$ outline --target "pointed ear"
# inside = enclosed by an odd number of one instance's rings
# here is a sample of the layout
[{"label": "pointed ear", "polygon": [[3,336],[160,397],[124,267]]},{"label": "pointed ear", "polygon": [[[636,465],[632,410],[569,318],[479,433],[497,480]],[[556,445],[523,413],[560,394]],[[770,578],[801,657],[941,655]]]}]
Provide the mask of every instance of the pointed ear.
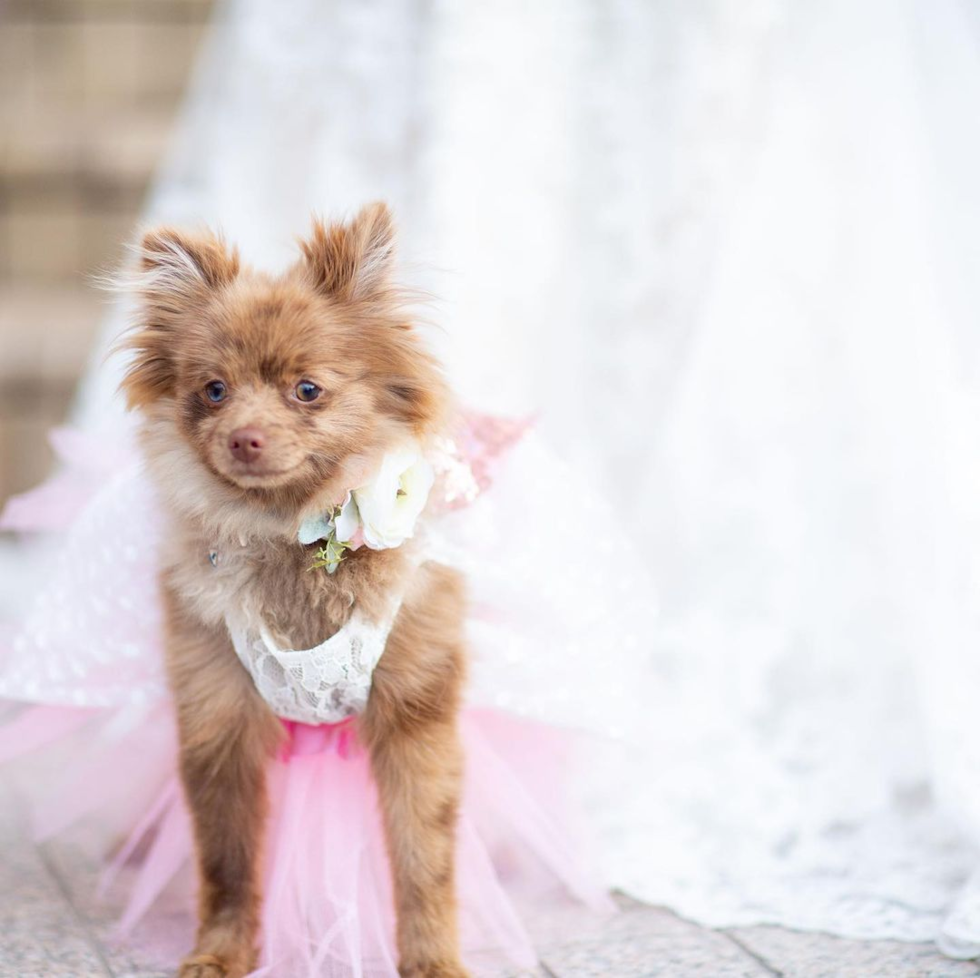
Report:
[{"label": "pointed ear", "polygon": [[175,377],[173,349],[183,316],[237,276],[239,269],[239,260],[236,250],[229,251],[220,237],[208,232],[193,234],[162,226],[145,233],[138,248],[136,276],[123,287],[135,293],[139,301],[138,321],[133,329],[123,336],[118,347],[135,352],[121,385],[130,408],[142,406],[173,393]]},{"label": "pointed ear", "polygon": [[325,294],[352,301],[383,295],[389,283],[394,257],[394,226],[388,206],[380,201],[364,207],[349,224],[336,223],[326,226],[315,218],[311,238],[301,243],[305,265],[316,288]]},{"label": "pointed ear", "polygon": [[221,237],[208,231],[192,234],[168,227],[162,227],[146,231],[139,246],[140,278],[138,288],[146,302],[162,301],[169,306],[182,299],[191,299],[227,284],[237,276],[239,269],[238,251],[228,249]]}]

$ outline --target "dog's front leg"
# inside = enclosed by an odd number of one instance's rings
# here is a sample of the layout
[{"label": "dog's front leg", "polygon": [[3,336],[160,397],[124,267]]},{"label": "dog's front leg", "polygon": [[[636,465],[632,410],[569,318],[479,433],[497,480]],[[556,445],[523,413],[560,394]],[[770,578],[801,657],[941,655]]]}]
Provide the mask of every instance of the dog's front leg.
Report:
[{"label": "dog's front leg", "polygon": [[459,962],[456,917],[455,874],[455,830],[459,788],[459,750],[454,726],[446,722],[426,724],[412,730],[396,729],[375,744],[371,755],[383,813],[394,884],[400,974],[405,978],[460,978],[466,974]]},{"label": "dog's front leg", "polygon": [[456,827],[462,780],[462,753],[456,724],[462,675],[462,650],[441,644],[437,638],[420,652],[418,643],[429,638],[424,627],[396,629],[376,671],[364,725],[384,821],[394,887],[400,974],[405,978],[464,978],[467,974],[459,959],[455,881]]},{"label": "dog's front leg", "polygon": [[200,888],[198,933],[195,951],[180,965],[179,978],[240,978],[253,969],[260,911],[259,860],[267,806],[265,780],[266,763],[281,735],[281,726],[258,695],[226,636],[216,629],[208,630],[188,617],[172,594],[167,596],[167,659],[177,714],[180,748],[180,772],[193,823]]}]

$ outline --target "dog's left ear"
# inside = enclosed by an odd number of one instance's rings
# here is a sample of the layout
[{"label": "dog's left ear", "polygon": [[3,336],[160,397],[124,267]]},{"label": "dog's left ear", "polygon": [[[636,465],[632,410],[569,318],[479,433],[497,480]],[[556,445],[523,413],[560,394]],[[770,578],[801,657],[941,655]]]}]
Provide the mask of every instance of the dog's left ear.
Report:
[{"label": "dog's left ear", "polygon": [[351,222],[325,225],[319,220],[314,220],[311,238],[301,243],[305,267],[316,288],[325,294],[347,301],[367,300],[383,296],[389,285],[394,256],[395,232],[390,210],[384,202],[375,202],[364,207]]}]

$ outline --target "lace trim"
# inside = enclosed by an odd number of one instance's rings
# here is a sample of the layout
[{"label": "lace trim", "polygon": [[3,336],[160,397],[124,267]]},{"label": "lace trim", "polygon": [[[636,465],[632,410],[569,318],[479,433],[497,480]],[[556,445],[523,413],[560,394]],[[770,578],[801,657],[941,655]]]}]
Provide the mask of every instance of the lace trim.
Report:
[{"label": "lace trim", "polygon": [[313,725],[336,723],[361,713],[365,709],[370,691],[373,672],[385,649],[387,640],[402,601],[400,596],[389,614],[381,622],[373,622],[355,610],[350,619],[337,633],[311,649],[299,650],[279,648],[262,619],[244,614],[226,620],[236,653],[250,675],[260,695],[280,718]]}]

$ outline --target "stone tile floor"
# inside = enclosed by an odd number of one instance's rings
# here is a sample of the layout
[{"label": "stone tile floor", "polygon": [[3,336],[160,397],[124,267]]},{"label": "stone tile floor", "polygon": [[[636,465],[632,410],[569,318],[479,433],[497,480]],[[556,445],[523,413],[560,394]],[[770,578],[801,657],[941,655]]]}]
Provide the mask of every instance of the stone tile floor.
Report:
[{"label": "stone tile floor", "polygon": [[[768,926],[713,931],[687,921],[666,910],[620,898],[620,913],[600,922],[568,910],[530,921],[540,952],[540,967],[532,974],[539,978],[694,978],[750,978],[776,976],[799,978],[954,978],[980,975],[977,963],[947,960],[930,945],[848,940]],[[93,899],[98,869],[79,842],[33,844],[26,830],[23,808],[8,785],[0,784],[0,978],[161,978],[170,973],[113,944],[109,938],[113,915]],[[504,974],[490,969],[486,975]]]}]

